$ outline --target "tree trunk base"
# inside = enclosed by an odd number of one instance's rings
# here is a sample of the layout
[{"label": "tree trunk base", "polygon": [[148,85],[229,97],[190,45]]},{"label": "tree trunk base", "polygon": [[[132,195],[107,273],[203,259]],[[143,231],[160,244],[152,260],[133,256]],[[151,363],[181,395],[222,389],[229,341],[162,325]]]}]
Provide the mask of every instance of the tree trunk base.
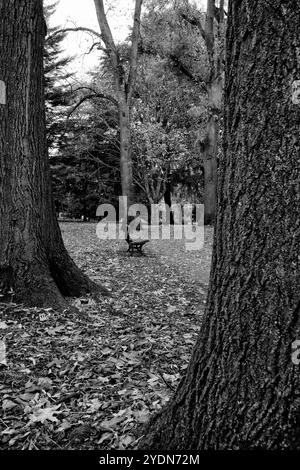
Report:
[{"label": "tree trunk base", "polygon": [[20,273],[20,268],[16,270],[11,267],[0,270],[0,288],[1,300],[5,302],[12,300],[17,303],[21,303],[29,307],[52,308],[61,312],[70,307],[65,297],[78,297],[90,294],[108,296],[112,294],[104,287],[93,282],[77,267],[71,258],[68,255],[59,257],[51,262],[50,266],[42,262],[31,265],[25,269],[23,265]]}]

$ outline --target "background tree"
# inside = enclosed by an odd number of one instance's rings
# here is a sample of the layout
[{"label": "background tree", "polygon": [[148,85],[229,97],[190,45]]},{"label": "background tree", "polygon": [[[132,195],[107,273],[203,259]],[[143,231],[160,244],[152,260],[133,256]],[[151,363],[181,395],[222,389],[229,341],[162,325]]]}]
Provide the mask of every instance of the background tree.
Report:
[{"label": "background tree", "polygon": [[224,155],[221,160],[218,190],[218,210],[208,302],[200,333],[187,372],[168,407],[152,419],[141,444],[142,448],[155,449],[299,449],[300,422],[299,369],[291,360],[292,344],[300,336],[299,267],[300,232],[298,207],[300,202],[299,183],[300,178],[298,128],[300,116],[299,101],[295,97],[300,71],[298,48],[300,4],[294,0],[266,2],[244,0],[239,2],[231,0],[229,4],[226,63]]},{"label": "background tree", "polygon": [[63,296],[78,296],[97,288],[77,267],[69,256],[63,244],[59,227],[56,218],[52,199],[46,137],[45,117],[43,60],[45,28],[42,0],[17,0],[10,2],[0,2],[0,79],[6,84],[7,94],[6,104],[0,104],[0,220],[0,288],[3,296],[13,289],[17,301],[32,305],[44,305],[61,308],[65,308],[66,304]]},{"label": "background tree", "polygon": [[44,5],[44,15],[47,25],[47,33],[45,41],[44,54],[45,97],[46,119],[47,139],[49,154],[54,195],[55,206],[58,213],[64,209],[64,200],[66,196],[64,180],[68,175],[69,168],[60,159],[61,154],[66,145],[71,127],[71,122],[67,122],[67,115],[69,107],[73,101],[72,90],[70,83],[73,74],[69,73],[67,69],[73,59],[65,55],[62,47],[62,43],[68,33],[62,31],[59,26],[51,26],[51,17],[55,12],[57,7],[58,1],[49,4]]},{"label": "background tree", "polygon": [[190,23],[198,28],[202,36],[206,46],[208,61],[208,76],[206,82],[208,102],[208,120],[206,133],[204,137],[200,142],[200,145],[204,168],[204,179],[205,189],[204,196],[205,218],[205,223],[209,224],[213,222],[215,217],[217,190],[217,167],[218,145],[220,126],[220,116],[222,111],[223,101],[224,59],[225,19],[224,0],[218,0],[219,7],[216,6],[216,0],[207,0],[207,7],[204,25],[202,23],[202,15],[194,9],[189,7],[184,9],[179,10],[182,17]]},{"label": "background tree", "polygon": [[[198,91],[206,101],[199,109],[199,130],[197,142],[204,173],[204,189],[205,223],[210,224],[214,221],[216,202],[218,145],[221,115],[223,103],[222,96],[223,90],[225,16],[224,1],[217,2],[213,0],[208,0],[206,16],[195,5],[186,0],[175,0],[172,6],[164,0],[155,0],[148,2],[148,15],[143,21],[143,38],[142,47],[145,52],[152,54],[158,53],[164,57],[168,57],[171,63],[193,83],[198,85]],[[204,118],[206,122],[205,130],[203,126]]]},{"label": "background tree", "polygon": [[[63,30],[64,32],[71,31],[83,31],[88,32],[104,42],[105,48],[103,48],[99,42],[94,44],[104,52],[109,59],[110,68],[113,78],[113,85],[116,103],[118,107],[119,122],[120,128],[120,171],[122,187],[122,194],[128,198],[129,203],[134,201],[134,190],[132,170],[131,145],[130,123],[131,115],[131,104],[136,78],[138,54],[138,47],[140,28],[140,23],[142,4],[143,0],[135,0],[134,18],[131,36],[131,45],[128,60],[121,54],[121,49],[115,42],[105,12],[103,0],[94,0],[101,34],[95,31],[85,27],[67,28]],[[95,93],[92,90],[92,95],[87,94],[83,99],[84,101],[93,97]],[[112,99],[112,97],[106,94],[102,94],[102,99]],[[62,31],[56,31],[55,35]]]},{"label": "background tree", "polygon": [[[198,122],[193,113],[195,105],[199,103],[199,93],[182,74],[178,75],[171,67],[166,59],[146,54],[142,54],[140,58],[137,79],[135,98],[133,102],[132,130],[134,173],[135,180],[146,195],[150,203],[157,203],[165,196],[169,186],[174,189],[177,184],[182,182],[181,174],[186,175],[196,168],[195,161],[197,156],[194,150],[194,142]],[[199,182],[201,179],[201,168],[198,168]],[[200,199],[201,190],[197,194]]]},{"label": "background tree", "polygon": [[53,149],[59,145],[65,131],[66,110],[69,105],[72,97],[71,93],[70,79],[74,75],[67,70],[73,58],[65,55],[62,47],[62,43],[68,33],[62,31],[58,26],[50,27],[51,19],[57,7],[58,1],[51,4],[44,5],[44,15],[47,26],[47,35],[45,40],[44,55],[45,90],[46,112],[47,136],[49,149]]},{"label": "background tree", "polygon": [[135,0],[134,22],[131,37],[131,45],[129,63],[125,64],[122,59],[117,48],[110,29],[105,12],[103,0],[95,0],[95,5],[102,38],[106,47],[106,51],[110,60],[112,70],[114,78],[115,92],[116,92],[119,112],[120,132],[120,161],[122,188],[122,194],[128,197],[129,205],[133,200],[133,181],[132,168],[131,147],[130,124],[131,104],[136,78],[138,54],[138,46],[140,27],[142,0]]},{"label": "background tree", "polygon": [[119,134],[117,109],[108,101],[89,99],[72,113],[66,121],[66,127],[64,139],[59,148],[51,157],[51,165],[54,182],[54,194],[57,204],[69,217],[75,217],[94,218],[99,204],[106,203],[117,205],[117,197],[121,192]]}]

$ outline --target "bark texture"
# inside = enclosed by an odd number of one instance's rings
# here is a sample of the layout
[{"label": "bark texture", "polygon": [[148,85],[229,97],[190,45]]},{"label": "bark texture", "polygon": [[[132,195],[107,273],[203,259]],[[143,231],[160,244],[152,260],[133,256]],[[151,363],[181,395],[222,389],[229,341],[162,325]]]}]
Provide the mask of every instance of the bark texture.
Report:
[{"label": "bark texture", "polygon": [[97,288],[78,268],[68,254],[64,246],[56,217],[52,198],[45,128],[43,53],[45,30],[42,0],[0,0],[0,78],[6,85],[6,104],[0,104],[0,293],[11,298],[10,292],[14,293],[14,300],[33,306],[50,306],[60,308],[67,307],[63,296],[78,296]]},{"label": "bark texture", "polygon": [[300,449],[300,369],[292,360],[292,342],[300,339],[299,266],[300,240],[300,190],[299,138],[300,104],[293,96],[296,81],[300,78],[299,40],[300,36],[300,3],[296,0],[274,0],[268,3],[257,0],[230,0],[226,63],[224,156],[221,161],[218,189],[218,210],[208,302],[200,334],[188,369],[168,407],[150,421],[140,448],[178,450],[186,449]]}]

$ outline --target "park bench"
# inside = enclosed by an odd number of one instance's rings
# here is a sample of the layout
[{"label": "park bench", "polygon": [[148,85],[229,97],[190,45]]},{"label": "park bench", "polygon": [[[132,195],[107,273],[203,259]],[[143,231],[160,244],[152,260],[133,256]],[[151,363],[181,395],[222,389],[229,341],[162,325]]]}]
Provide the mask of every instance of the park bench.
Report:
[{"label": "park bench", "polygon": [[145,244],[149,242],[149,240],[132,240],[130,237],[129,233],[127,231],[127,235],[126,240],[128,244],[128,248],[127,252],[131,253],[132,254],[136,249],[136,251],[141,253],[142,255],[142,249]]}]

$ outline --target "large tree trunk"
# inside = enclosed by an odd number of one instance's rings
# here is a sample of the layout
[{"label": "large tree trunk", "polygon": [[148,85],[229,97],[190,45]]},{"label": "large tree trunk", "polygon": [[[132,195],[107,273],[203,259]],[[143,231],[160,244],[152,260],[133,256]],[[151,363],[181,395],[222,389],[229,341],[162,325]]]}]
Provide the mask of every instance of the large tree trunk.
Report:
[{"label": "large tree trunk", "polygon": [[300,175],[298,134],[300,118],[300,105],[291,92],[300,72],[298,44],[300,35],[300,3],[296,0],[275,0],[271,3],[254,0],[229,1],[225,102],[225,149],[220,164],[218,199],[218,211],[208,303],[201,330],[188,370],[168,407],[150,423],[141,447],[149,449],[247,449],[253,448],[276,449],[300,449],[300,381],[299,366],[294,365],[291,357],[293,341],[300,338],[300,277],[299,263],[300,241],[299,209],[300,205],[299,185]]},{"label": "large tree trunk", "polygon": [[0,104],[0,291],[3,296],[13,291],[15,300],[30,305],[62,308],[67,306],[63,296],[77,296],[91,291],[96,286],[77,268],[64,247],[56,217],[52,198],[46,140],[44,97],[43,53],[45,30],[42,0],[0,0],[0,80],[5,82],[7,91],[6,104]]}]

